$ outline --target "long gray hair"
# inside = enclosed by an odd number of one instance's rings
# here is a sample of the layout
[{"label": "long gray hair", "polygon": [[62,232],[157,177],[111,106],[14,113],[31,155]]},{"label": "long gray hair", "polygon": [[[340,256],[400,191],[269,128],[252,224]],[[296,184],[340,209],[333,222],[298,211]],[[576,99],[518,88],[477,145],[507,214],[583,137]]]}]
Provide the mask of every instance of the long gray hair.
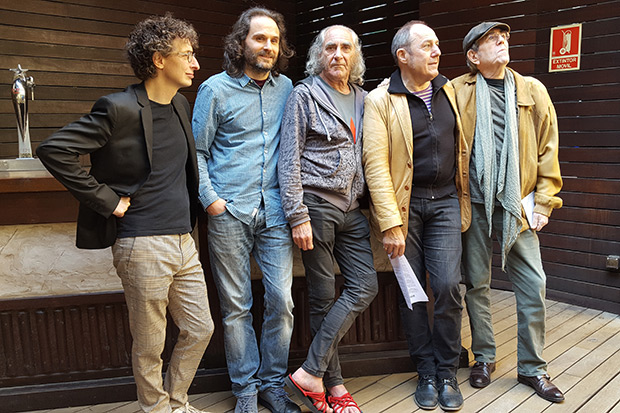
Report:
[{"label": "long gray hair", "polygon": [[313,40],[309,49],[308,54],[305,73],[308,75],[319,75],[325,68],[321,56],[323,50],[325,38],[328,31],[334,28],[340,28],[349,31],[353,39],[355,51],[355,54],[351,62],[351,70],[348,81],[354,84],[363,85],[364,81],[364,76],[366,68],[363,55],[361,42],[358,36],[353,30],[346,26],[338,25],[332,25],[321,30]]}]

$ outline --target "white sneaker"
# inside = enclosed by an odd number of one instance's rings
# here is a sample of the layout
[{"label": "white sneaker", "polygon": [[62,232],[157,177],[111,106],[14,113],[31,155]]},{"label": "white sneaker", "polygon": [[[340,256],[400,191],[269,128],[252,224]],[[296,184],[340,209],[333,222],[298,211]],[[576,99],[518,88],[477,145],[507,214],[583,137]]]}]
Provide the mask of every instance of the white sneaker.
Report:
[{"label": "white sneaker", "polygon": [[192,406],[188,403],[186,403],[185,406],[180,407],[173,410],[172,413],[208,413],[208,412],[201,410],[198,409]]}]

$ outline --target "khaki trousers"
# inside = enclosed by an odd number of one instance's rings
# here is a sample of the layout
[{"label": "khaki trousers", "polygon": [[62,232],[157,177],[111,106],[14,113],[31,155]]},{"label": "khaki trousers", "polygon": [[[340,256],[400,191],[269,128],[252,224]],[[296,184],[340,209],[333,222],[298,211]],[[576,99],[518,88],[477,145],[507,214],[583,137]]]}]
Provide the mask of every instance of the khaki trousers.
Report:
[{"label": "khaki trousers", "polygon": [[[214,327],[210,312],[204,275],[194,241],[189,234],[119,238],[112,248],[115,267],[123,285],[128,309],[130,328],[133,340],[132,351],[132,366],[137,388],[138,403],[144,412],[169,412],[186,404],[188,399],[187,392],[213,332]],[[165,381],[162,381],[163,362],[161,358],[166,338],[166,315],[167,309],[180,331],[166,374]]]}]

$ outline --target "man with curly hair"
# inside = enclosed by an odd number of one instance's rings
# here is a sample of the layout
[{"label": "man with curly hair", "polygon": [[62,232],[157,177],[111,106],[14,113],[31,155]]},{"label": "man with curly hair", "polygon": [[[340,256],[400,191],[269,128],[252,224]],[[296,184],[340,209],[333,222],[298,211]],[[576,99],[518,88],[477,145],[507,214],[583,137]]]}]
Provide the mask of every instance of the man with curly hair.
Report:
[{"label": "man with curly hair", "polygon": [[[126,51],[135,75],[143,82],[130,86],[122,92],[102,97],[95,104],[89,114],[51,135],[37,148],[37,154],[48,169],[80,202],[77,229],[77,247],[89,249],[112,247],[113,261],[124,288],[132,337],[132,363],[140,408],[146,412],[196,413],[200,411],[189,405],[187,391],[213,332],[204,274],[191,233],[198,208],[198,171],[194,141],[191,129],[189,103],[177,90],[191,85],[194,73],[200,67],[193,52],[198,43],[198,35],[190,24],[167,15],[163,17],[151,17],[137,24],[126,43]],[[180,330],[163,382],[161,356],[165,343],[167,310]],[[88,172],[80,166],[79,155],[90,154],[92,166]]]},{"label": "man with curly hair", "polygon": [[[258,401],[273,412],[283,413],[300,412],[299,407],[289,399],[283,387],[283,381],[288,365],[288,355],[293,326],[292,275],[292,242],[282,208],[276,168],[280,135],[280,125],[285,102],[292,88],[291,80],[281,74],[293,52],[287,46],[283,17],[278,13],[262,8],[251,8],[242,13],[225,40],[224,71],[208,79],[200,86],[195,106],[193,121],[200,173],[199,198],[208,215],[208,240],[211,266],[220,301],[227,364],[233,393],[237,398],[235,413],[252,413],[258,411]],[[253,302],[251,283],[250,253],[261,269],[265,292],[262,328],[259,347],[250,310]]]}]

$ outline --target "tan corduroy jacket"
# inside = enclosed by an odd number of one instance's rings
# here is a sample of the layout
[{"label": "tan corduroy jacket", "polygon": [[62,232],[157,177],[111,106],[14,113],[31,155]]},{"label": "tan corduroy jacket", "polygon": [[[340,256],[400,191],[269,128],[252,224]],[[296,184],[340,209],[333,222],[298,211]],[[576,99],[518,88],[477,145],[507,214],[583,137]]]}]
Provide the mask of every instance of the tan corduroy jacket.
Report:
[{"label": "tan corduroy jacket", "polygon": [[[506,68],[514,74],[517,98],[519,125],[519,146],[521,194],[522,198],[535,190],[535,206],[534,211],[546,216],[551,216],[552,210],[562,206],[562,200],[555,195],[559,192],[562,186],[558,155],[559,140],[557,118],[553,104],[544,85],[535,78],[522,76],[510,68]],[[466,149],[472,150],[475,131],[476,111],[476,74],[467,74],[454,79],[452,83],[456,92],[456,99],[466,140]],[[522,230],[530,228],[524,217]],[[469,161],[470,152],[466,157]]]},{"label": "tan corduroy jacket", "polygon": [[[381,232],[393,227],[400,226],[406,239],[408,226],[409,205],[411,196],[411,185],[413,181],[413,134],[411,118],[406,95],[388,93],[389,81],[369,93],[365,100],[363,127],[363,159],[364,171],[371,198],[370,207],[370,219],[373,229],[381,241]],[[457,136],[455,148],[456,154],[456,186],[461,204],[462,230],[468,229],[471,219],[471,208],[468,185],[469,174],[468,165],[470,151],[466,147],[461,122],[456,116]],[[445,92],[455,113],[457,113],[454,89],[449,81],[442,88]]]}]

